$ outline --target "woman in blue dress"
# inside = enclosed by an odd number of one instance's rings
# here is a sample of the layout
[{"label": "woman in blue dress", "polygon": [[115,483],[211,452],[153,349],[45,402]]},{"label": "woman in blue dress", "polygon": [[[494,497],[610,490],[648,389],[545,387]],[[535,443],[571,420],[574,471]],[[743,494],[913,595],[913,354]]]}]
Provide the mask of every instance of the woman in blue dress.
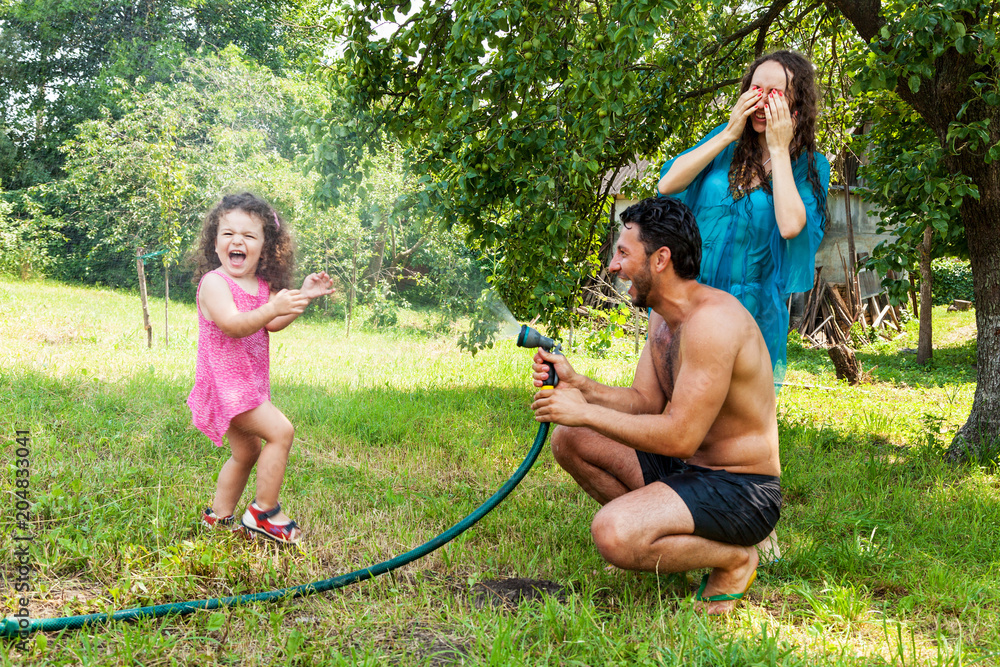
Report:
[{"label": "woman in blue dress", "polygon": [[727,123],[714,128],[702,141],[662,166],[658,193],[679,198],[693,210],[701,231],[703,247],[700,282],[733,293],[753,315],[769,348],[777,390],[784,377],[789,314],[785,304],[789,294],[813,288],[815,255],[824,232],[830,168],[827,159],[816,150],[815,129],[818,96],[811,63],[799,53],[779,51],[758,58],[742,78],[740,94]]}]

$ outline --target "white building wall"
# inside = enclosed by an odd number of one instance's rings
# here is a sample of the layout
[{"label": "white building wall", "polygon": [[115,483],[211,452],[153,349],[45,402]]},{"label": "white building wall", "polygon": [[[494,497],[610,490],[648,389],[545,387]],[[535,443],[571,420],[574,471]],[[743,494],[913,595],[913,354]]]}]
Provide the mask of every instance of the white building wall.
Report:
[{"label": "white building wall", "polygon": [[[848,255],[846,211],[844,191],[841,185],[832,185],[829,191],[827,203],[827,223],[825,235],[816,255],[816,267],[823,266],[822,277],[830,283],[845,283],[844,264]],[[863,202],[852,187],[851,194],[851,214],[856,253],[871,253],[873,248],[883,240],[890,240],[894,237],[890,234],[881,234],[877,233],[878,213],[870,204]]]}]

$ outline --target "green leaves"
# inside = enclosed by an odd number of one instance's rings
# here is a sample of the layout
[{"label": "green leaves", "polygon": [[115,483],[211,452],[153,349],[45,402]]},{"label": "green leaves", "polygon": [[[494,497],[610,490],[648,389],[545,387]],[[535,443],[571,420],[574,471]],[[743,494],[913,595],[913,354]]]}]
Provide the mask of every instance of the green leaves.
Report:
[{"label": "green leaves", "polygon": [[[53,186],[58,192],[59,217],[64,218],[67,241],[59,249],[64,261],[53,265],[53,270],[74,280],[99,281],[109,285],[134,284],[135,268],[120,258],[133,256],[138,245],[150,250],[168,250],[163,261],[175,266],[198,232],[202,217],[223,192],[240,187],[253,189],[272,202],[286,215],[295,218],[313,183],[290,158],[305,146],[304,132],[290,122],[296,108],[306,109],[298,117],[305,120],[322,113],[323,105],[299,80],[280,78],[243,60],[238,50],[233,49],[218,56],[184,61],[184,70],[168,85],[157,84],[146,92],[128,88],[132,100],[128,113],[80,124],[76,138],[64,145],[67,177]],[[35,187],[29,197],[41,196]]]},{"label": "green leaves", "polygon": [[[653,43],[666,11],[663,4],[651,2],[606,4],[471,0],[455,6],[429,2],[387,37],[372,41],[369,12],[383,16],[390,3],[378,3],[350,12],[345,18],[349,48],[332,68],[331,90],[348,101],[313,137],[327,148],[314,152],[312,164],[322,176],[319,196],[333,203],[358,187],[351,176],[365,151],[387,138],[401,142],[425,211],[465,226],[471,247],[494,258],[496,286],[521,317],[554,310],[550,296],[566,306],[582,281],[600,267],[597,252],[606,235],[608,204],[600,176],[658,148],[671,126],[657,120],[658,111],[686,87],[671,85],[655,74]],[[350,73],[383,82],[374,92],[350,82]],[[699,72],[683,71],[693,82]]]},{"label": "green leaves", "polygon": [[205,629],[210,632],[217,631],[221,629],[225,626],[226,622],[225,614],[218,612],[212,612],[205,624]]},{"label": "green leaves", "polygon": [[[864,103],[880,110],[870,133],[857,137],[855,151],[863,150],[869,161],[860,170],[868,188],[860,191],[867,200],[877,205],[880,217],[879,232],[895,234],[894,241],[879,243],[866,263],[866,267],[885,275],[890,271],[913,271],[916,267],[917,253],[913,250],[921,242],[924,228],[930,225],[935,231],[935,255],[967,253],[960,209],[965,196],[978,197],[978,191],[966,175],[953,173],[946,165],[947,153],[923,121],[901,100],[890,91],[870,95]],[[901,303],[906,297],[906,285],[886,280],[894,300]],[[972,130],[953,124],[958,135],[966,138]]]},{"label": "green leaves", "polygon": [[160,2],[135,2],[131,0],[23,0],[0,3],[0,21],[3,36],[0,46],[0,126],[6,127],[20,154],[13,172],[5,175],[6,187],[24,188],[62,174],[63,157],[57,148],[76,134],[76,126],[88,120],[97,120],[109,110],[117,117],[128,110],[127,88],[147,89],[150,85],[168,80],[175,68],[182,66],[185,57],[220,51],[234,43],[248,58],[279,71],[296,60],[303,47],[298,35],[283,26],[302,17],[296,0],[245,0],[237,4],[221,0],[168,0]]}]

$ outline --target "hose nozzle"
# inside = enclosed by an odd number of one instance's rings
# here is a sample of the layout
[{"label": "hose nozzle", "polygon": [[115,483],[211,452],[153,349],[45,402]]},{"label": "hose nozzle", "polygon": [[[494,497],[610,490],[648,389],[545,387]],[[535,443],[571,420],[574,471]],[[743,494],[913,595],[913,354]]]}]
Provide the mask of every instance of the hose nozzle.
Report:
[{"label": "hose nozzle", "polygon": [[527,348],[533,348],[540,347],[549,352],[556,346],[555,341],[545,336],[541,335],[538,331],[527,325],[522,325],[516,341],[517,346]]},{"label": "hose nozzle", "polygon": [[[561,345],[559,345],[552,339],[542,335],[536,330],[526,325],[522,325],[518,335],[516,343],[519,347],[530,348],[540,347],[546,351],[561,354]],[[549,369],[549,374],[542,388],[547,389],[553,388],[558,384],[559,379],[554,367],[551,363],[545,362]]]}]

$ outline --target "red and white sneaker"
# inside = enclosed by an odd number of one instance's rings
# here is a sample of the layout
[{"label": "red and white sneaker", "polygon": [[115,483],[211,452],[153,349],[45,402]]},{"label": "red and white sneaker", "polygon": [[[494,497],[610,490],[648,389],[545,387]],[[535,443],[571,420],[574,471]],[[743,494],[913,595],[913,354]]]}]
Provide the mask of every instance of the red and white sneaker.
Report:
[{"label": "red and white sneaker", "polygon": [[235,516],[231,514],[224,517],[220,517],[215,514],[211,507],[207,507],[203,511],[201,518],[201,524],[207,528],[230,531],[241,535],[246,536],[246,532],[243,526],[235,520]]},{"label": "red and white sneaker", "polygon": [[265,511],[258,507],[255,500],[247,508],[242,518],[242,525],[248,531],[261,534],[268,538],[280,543],[289,544],[299,544],[303,533],[294,520],[284,524],[274,524],[269,519],[282,511],[280,504],[269,510]]},{"label": "red and white sneaker", "polygon": [[237,528],[235,517],[231,514],[224,517],[220,517],[216,515],[211,507],[206,507],[203,512],[201,519],[202,525],[213,530],[214,528],[233,530]]}]

